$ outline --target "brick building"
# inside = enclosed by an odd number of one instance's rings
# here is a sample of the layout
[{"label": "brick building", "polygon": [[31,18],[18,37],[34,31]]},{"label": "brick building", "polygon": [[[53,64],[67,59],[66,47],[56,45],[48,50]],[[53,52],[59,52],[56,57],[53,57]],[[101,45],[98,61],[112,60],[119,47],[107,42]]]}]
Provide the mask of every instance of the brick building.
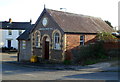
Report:
[{"label": "brick building", "polygon": [[[103,32],[101,31],[108,32],[113,32],[114,30],[105,23],[102,19],[94,17],[84,15],[76,14],[60,11],[59,11],[48,9],[45,8],[39,17],[35,24],[33,28],[31,29],[26,30],[22,35],[18,37],[19,45],[19,52],[18,57],[19,61],[24,61],[29,60],[32,55],[36,55],[40,58],[42,58],[48,60],[52,60],[63,61],[65,58],[65,53],[78,46],[93,42],[95,37],[98,32]],[[71,58],[71,54],[67,56],[70,56]]]}]

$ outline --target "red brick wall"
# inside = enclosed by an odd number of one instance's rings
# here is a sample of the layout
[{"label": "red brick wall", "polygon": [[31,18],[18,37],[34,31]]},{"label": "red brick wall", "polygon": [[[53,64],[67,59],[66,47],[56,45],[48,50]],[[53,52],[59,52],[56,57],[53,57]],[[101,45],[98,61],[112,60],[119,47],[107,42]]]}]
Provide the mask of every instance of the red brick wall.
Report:
[{"label": "red brick wall", "polygon": [[96,35],[85,35],[85,44],[88,44],[96,41],[95,40]]},{"label": "red brick wall", "polygon": [[120,42],[105,42],[104,44],[104,48],[107,50],[112,49],[116,49],[120,48]]},{"label": "red brick wall", "polygon": [[[80,34],[66,34],[66,50],[69,50],[76,47],[80,45]],[[85,44],[92,42],[93,42],[96,35],[90,35],[86,34],[85,37]]]},{"label": "red brick wall", "polygon": [[76,47],[80,45],[80,35],[78,34],[67,34],[66,37],[66,50],[69,50]]},{"label": "red brick wall", "polygon": [[[78,47],[80,44],[80,34],[66,34],[66,49],[65,56],[65,60],[71,60],[73,55],[72,56],[71,49]],[[90,35],[86,34],[85,37],[85,44],[87,44],[93,42],[96,35]]]},{"label": "red brick wall", "polygon": [[[80,44],[80,34],[66,34],[66,46],[65,59],[67,60],[71,60],[73,55],[72,56],[71,50],[78,47]],[[115,42],[117,43],[113,42],[115,43],[110,42],[108,43],[104,43],[104,48],[107,49],[113,49],[120,48],[120,41],[119,43]],[[86,34],[85,37],[85,44],[87,44],[95,42],[95,36],[97,35],[90,35]]]}]

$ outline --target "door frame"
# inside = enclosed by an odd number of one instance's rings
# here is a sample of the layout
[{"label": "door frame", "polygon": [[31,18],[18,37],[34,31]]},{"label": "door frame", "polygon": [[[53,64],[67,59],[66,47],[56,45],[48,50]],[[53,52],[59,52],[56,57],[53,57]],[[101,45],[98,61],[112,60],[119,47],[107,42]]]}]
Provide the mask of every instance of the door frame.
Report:
[{"label": "door frame", "polygon": [[44,48],[45,46],[44,51],[44,59],[49,60],[49,41],[45,41]]},{"label": "door frame", "polygon": [[48,43],[49,41],[48,50],[49,48],[48,53],[49,56],[48,61],[51,57],[50,54],[51,46],[50,48],[51,41],[50,36],[46,34],[44,34],[41,41],[42,41],[42,55],[43,53],[42,57],[43,59],[47,59],[45,57],[45,45],[46,39]]}]

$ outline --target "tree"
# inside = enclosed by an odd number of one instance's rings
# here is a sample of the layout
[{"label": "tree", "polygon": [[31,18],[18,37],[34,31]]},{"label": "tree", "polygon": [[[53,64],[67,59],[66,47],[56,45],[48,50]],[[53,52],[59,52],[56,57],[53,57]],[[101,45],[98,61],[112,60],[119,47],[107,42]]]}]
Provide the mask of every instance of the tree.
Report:
[{"label": "tree", "polygon": [[98,33],[96,37],[97,40],[107,42],[113,42],[117,41],[117,37],[113,36],[111,33],[105,32],[101,32],[103,33]]},{"label": "tree", "polygon": [[119,33],[120,33],[120,30],[116,31]]},{"label": "tree", "polygon": [[113,28],[113,25],[112,27],[111,22],[105,20],[105,21],[109,26]]}]

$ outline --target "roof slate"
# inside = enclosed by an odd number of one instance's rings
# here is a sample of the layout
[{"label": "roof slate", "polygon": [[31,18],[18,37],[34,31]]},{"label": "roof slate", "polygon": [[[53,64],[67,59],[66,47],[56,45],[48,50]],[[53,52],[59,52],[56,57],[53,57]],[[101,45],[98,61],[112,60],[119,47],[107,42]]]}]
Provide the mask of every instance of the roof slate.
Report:
[{"label": "roof slate", "polygon": [[22,34],[16,39],[21,40],[26,40],[30,39],[29,33],[30,34],[34,30],[36,26],[39,22],[41,20],[41,16],[43,16],[42,14],[44,14],[44,12],[47,12],[49,14],[65,33],[75,33],[73,34],[78,33],[89,33],[87,34],[91,33],[89,34],[94,33],[92,34],[104,31],[105,32],[113,32],[114,30],[106,23],[102,20],[102,19],[90,16],[83,15],[79,14],[70,13],[66,12],[53,10],[49,9],[44,9],[41,15],[40,16],[36,22],[35,25],[33,25],[29,28]]},{"label": "roof slate", "polygon": [[5,29],[18,30],[24,30],[31,26],[31,23],[29,22],[14,22],[10,23],[6,21],[0,23],[1,25],[0,24],[0,29]]},{"label": "roof slate", "polygon": [[107,32],[113,32],[114,30],[106,23],[101,19],[96,17],[89,16],[78,14],[71,13],[60,11],[53,10],[49,9],[46,9],[46,10],[56,22],[64,32],[68,32],[81,33],[97,33],[102,31]]},{"label": "roof slate", "polygon": [[34,24],[33,24],[23,32],[17,39],[18,40],[29,40],[30,38],[29,33],[30,35],[30,32],[34,26]]}]

